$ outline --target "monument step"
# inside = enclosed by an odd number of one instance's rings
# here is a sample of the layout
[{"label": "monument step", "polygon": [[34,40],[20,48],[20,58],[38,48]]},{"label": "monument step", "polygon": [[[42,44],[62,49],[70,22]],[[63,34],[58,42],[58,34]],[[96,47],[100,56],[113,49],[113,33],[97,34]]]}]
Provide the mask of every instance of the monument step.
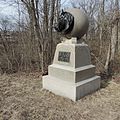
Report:
[{"label": "monument step", "polygon": [[89,94],[99,89],[100,87],[100,78],[99,76],[95,76],[91,78],[87,79],[83,81],[81,81],[77,83],[73,83],[59,79],[48,75],[47,76],[43,76],[43,88],[48,90],[56,94],[57,95],[63,96],[71,99],[74,101],[76,101],[88,94]]},{"label": "monument step", "polygon": [[83,67],[75,68],[67,66],[55,64],[51,64],[53,65],[50,65],[48,69],[48,73],[49,75],[65,81],[76,83],[78,82],[92,77],[95,76],[95,66],[93,65],[88,65]]}]

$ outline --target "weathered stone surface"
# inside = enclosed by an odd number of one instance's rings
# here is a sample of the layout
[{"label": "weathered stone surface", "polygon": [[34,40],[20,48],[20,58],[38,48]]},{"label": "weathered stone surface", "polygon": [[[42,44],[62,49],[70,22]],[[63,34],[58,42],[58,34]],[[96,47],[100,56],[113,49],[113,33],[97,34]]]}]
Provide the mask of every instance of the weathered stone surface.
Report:
[{"label": "weathered stone surface", "polygon": [[87,32],[89,24],[87,16],[81,10],[74,8],[62,12],[58,21],[58,25],[55,27],[58,32],[60,32],[65,35],[66,38],[72,38],[70,39],[63,39],[62,43],[58,44],[56,50],[53,62],[53,64],[48,67],[48,76],[43,76],[43,88],[44,88],[51,91],[56,94],[59,95],[70,98],[74,101],[78,100],[82,97],[95,91],[100,88],[100,77],[95,75],[95,66],[91,64],[91,60],[90,51],[87,44],[81,43],[81,42],[80,38]]},{"label": "weathered stone surface", "polygon": [[[84,44],[72,44],[64,43],[65,42],[58,44],[56,50],[54,59],[53,64],[56,64],[63,65],[75,68],[78,68],[83,66],[90,65],[91,63],[91,59],[90,52],[88,46],[89,45],[82,43]],[[59,53],[60,51],[64,52],[68,52],[72,53],[70,55],[70,61],[68,62],[63,62],[58,60]]]},{"label": "weathered stone surface", "polygon": [[81,38],[87,31],[89,26],[89,23],[87,15],[81,10],[76,8],[71,8],[73,9],[69,9],[65,11],[71,13],[74,17],[74,25],[73,29],[69,35],[66,36],[68,36]]},{"label": "weathered stone surface", "polygon": [[89,25],[88,17],[87,16],[84,12],[84,11],[81,10],[77,8],[72,8],[68,9],[64,11],[62,11],[57,22],[55,26],[55,30],[58,32],[62,32],[60,33],[64,35],[68,38],[77,37],[79,39],[87,32]]},{"label": "weathered stone surface", "polygon": [[99,89],[100,87],[100,78],[99,76],[95,76],[91,78],[87,79],[86,80],[75,83],[73,83],[59,79],[48,75],[49,76],[43,76],[43,88],[44,88],[56,94],[57,95],[63,96],[69,98],[74,101],[76,101],[85,96],[86,95],[87,95]]},{"label": "weathered stone surface", "polygon": [[[51,91],[56,94],[59,95],[70,98],[71,99],[74,101],[79,100],[80,98],[97,90],[100,88],[100,77],[95,75],[95,66],[91,64],[91,60],[90,53],[88,46],[89,45],[83,44],[78,44],[74,42],[74,45],[73,43],[69,41],[70,42],[65,42],[58,44],[56,50],[53,62],[53,64],[48,67],[48,76],[43,76],[43,88],[44,88]],[[61,61],[57,58],[59,58],[59,52],[61,51],[70,53],[69,60],[67,61],[65,60]],[[68,57],[65,53],[65,56],[63,53],[63,57]]]}]

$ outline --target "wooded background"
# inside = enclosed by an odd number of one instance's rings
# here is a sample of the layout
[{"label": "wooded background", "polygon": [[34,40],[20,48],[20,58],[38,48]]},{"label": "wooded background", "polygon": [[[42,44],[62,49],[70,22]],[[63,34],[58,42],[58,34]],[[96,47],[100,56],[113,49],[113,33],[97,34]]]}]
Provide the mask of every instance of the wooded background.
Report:
[{"label": "wooded background", "polygon": [[32,72],[36,71],[40,71],[44,74],[47,70],[47,66],[51,64],[53,59],[56,45],[61,41],[61,35],[57,33],[54,29],[54,24],[57,22],[61,9],[66,9],[69,7],[73,7],[82,9],[88,16],[90,24],[89,25],[89,29],[86,35],[83,37],[85,41],[89,46],[91,51],[92,61],[93,64],[96,65],[96,72],[101,74],[112,75],[116,73],[120,73],[120,17],[119,0],[68,0],[67,5],[63,7],[65,1],[57,0],[1,0],[6,4],[13,5],[17,8],[16,16],[14,16],[14,22],[8,17],[1,17],[0,20],[0,72],[3,73],[5,72],[10,73],[21,71]]}]

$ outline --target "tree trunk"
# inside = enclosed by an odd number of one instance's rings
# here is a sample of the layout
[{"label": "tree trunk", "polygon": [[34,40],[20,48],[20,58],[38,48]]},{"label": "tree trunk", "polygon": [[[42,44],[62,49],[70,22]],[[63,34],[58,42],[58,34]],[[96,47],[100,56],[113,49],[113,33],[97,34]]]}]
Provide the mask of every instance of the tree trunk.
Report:
[{"label": "tree trunk", "polygon": [[119,38],[118,40],[119,36],[118,28],[119,26],[119,18],[120,20],[119,15],[120,17],[119,12],[119,0],[115,0],[115,18],[116,22],[115,20],[116,24],[115,22],[116,26],[116,49],[118,53],[119,43]]},{"label": "tree trunk", "polygon": [[114,68],[115,54],[117,49],[118,43],[118,22],[119,18],[118,20],[118,13],[119,11],[118,2],[119,4],[118,0],[115,0],[115,6],[113,19],[112,24],[112,29],[111,33],[112,31],[111,40],[111,50],[110,59],[108,67],[109,74],[112,75],[114,72]]},{"label": "tree trunk", "polygon": [[107,53],[107,57],[105,65],[105,67],[104,67],[106,72],[107,72],[108,75],[108,70],[110,58],[110,54],[111,50],[110,52],[111,48],[110,46],[112,45],[109,43],[108,52]]},{"label": "tree trunk", "polygon": [[51,56],[50,64],[52,62],[53,58],[53,23],[54,19],[55,5],[55,0],[51,0],[51,6],[50,19],[50,32],[49,30],[50,34],[49,32],[50,38],[50,58]]},{"label": "tree trunk", "polygon": [[115,55],[115,53],[118,47],[118,23],[119,21],[118,16],[119,8],[119,4],[118,0],[115,0],[115,7],[113,21],[112,33],[111,40],[111,56],[110,60],[113,61],[114,61]]},{"label": "tree trunk", "polygon": [[118,52],[120,55],[120,32],[118,32]]},{"label": "tree trunk", "polygon": [[[21,0],[25,5],[28,11],[29,16],[30,20],[30,24],[31,28],[30,26],[31,30],[31,38],[33,41],[35,37],[36,38],[38,43],[38,48],[39,56],[41,60],[41,69],[43,73],[44,71],[44,63],[43,65],[44,58],[43,60],[44,55],[43,57],[44,53],[42,52],[44,52],[43,47],[44,49],[43,45],[44,47],[43,37],[42,33],[40,29],[39,20],[38,5],[39,1],[37,0],[32,0],[24,1],[26,0]],[[40,54],[41,52],[41,56]]]},{"label": "tree trunk", "polygon": [[99,55],[101,55],[103,46],[103,37],[104,23],[104,8],[105,0],[100,0],[100,11],[99,9],[100,13],[100,35],[99,33],[100,41],[100,46]]}]

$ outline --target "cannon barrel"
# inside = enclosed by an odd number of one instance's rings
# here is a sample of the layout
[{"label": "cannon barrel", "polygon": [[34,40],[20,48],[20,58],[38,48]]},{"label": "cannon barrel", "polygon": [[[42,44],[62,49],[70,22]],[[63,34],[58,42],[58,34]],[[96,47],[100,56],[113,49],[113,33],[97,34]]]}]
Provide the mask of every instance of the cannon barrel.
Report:
[{"label": "cannon barrel", "polygon": [[70,38],[72,37],[76,37],[80,39],[87,31],[89,26],[89,23],[87,15],[81,10],[76,8],[72,8],[65,11],[62,11],[61,15],[59,17],[58,22],[55,27],[55,30],[58,32],[60,32],[64,35]]}]

